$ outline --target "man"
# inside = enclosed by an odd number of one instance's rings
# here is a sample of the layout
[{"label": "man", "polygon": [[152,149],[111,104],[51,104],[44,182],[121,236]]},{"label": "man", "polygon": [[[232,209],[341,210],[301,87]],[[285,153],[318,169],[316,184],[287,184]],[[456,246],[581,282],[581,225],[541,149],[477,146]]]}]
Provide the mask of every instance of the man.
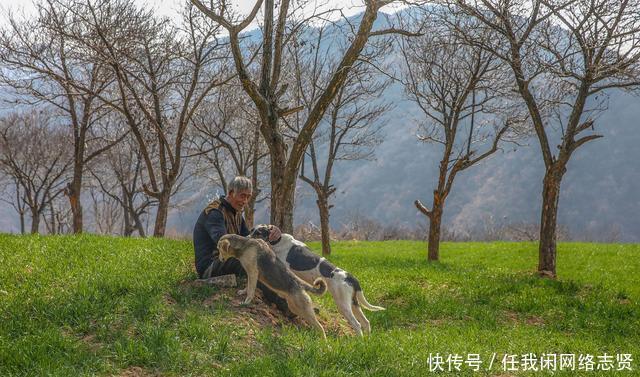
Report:
[{"label": "man", "polygon": [[[217,247],[218,240],[225,234],[237,234],[243,236],[249,236],[249,230],[242,215],[242,211],[251,198],[253,188],[250,180],[246,177],[238,176],[231,181],[227,188],[227,195],[210,203],[203,211],[196,222],[193,233],[193,239],[195,254],[195,264],[198,275],[202,279],[229,274],[234,274],[238,276],[244,276],[245,272],[238,260],[232,258],[224,262],[220,262]],[[263,296],[267,301],[275,303],[281,310],[286,311],[286,302],[260,283],[257,287],[262,290]],[[270,226],[269,239],[274,241],[279,239],[281,235],[280,229],[275,226]]]}]

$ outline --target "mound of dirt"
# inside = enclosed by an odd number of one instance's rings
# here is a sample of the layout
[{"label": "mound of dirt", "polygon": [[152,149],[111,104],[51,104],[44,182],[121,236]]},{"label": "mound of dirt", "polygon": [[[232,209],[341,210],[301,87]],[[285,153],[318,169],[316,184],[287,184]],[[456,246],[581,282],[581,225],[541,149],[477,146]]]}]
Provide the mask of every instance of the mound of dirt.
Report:
[{"label": "mound of dirt", "polygon": [[[297,326],[306,327],[306,323],[297,317],[289,317],[280,311],[275,304],[270,304],[264,301],[260,289],[256,289],[256,294],[253,301],[249,305],[244,305],[243,302],[246,296],[237,294],[237,288],[222,288],[204,301],[205,305],[210,307],[220,302],[225,302],[233,308],[239,314],[236,319],[250,326],[254,326],[263,327],[268,326],[278,329],[287,324],[293,324]],[[338,313],[325,311],[324,308],[318,308],[316,315],[319,321],[328,333],[338,335],[353,335],[353,331],[346,323]],[[244,287],[244,283],[240,283],[239,286]]]}]

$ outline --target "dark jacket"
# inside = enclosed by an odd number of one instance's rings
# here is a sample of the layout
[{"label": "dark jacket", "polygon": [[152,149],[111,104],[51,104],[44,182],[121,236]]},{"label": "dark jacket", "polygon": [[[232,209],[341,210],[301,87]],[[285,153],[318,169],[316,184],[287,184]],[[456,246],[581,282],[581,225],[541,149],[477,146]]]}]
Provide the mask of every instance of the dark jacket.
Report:
[{"label": "dark jacket", "polygon": [[204,272],[218,256],[217,244],[220,238],[226,234],[238,234],[244,236],[248,236],[249,232],[241,213],[237,213],[233,207],[223,197],[218,200],[212,202],[203,210],[196,222],[193,233],[193,241],[195,253],[195,264],[198,275],[201,277]]}]

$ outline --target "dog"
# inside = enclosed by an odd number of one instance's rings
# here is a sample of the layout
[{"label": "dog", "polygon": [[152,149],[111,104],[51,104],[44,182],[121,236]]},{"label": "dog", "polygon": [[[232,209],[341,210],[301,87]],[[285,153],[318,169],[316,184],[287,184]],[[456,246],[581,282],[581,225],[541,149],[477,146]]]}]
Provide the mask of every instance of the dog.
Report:
[{"label": "dog", "polygon": [[252,239],[233,234],[229,234],[221,237],[217,245],[219,252],[219,257],[222,262],[233,257],[239,260],[247,275],[247,287],[239,293],[247,292],[244,304],[249,304],[254,298],[257,281],[261,282],[287,301],[288,306],[291,311],[321,332],[326,341],[326,336],[325,332],[315,315],[311,299],[306,292],[322,295],[326,292],[327,288],[325,281],[319,278],[313,281],[313,286],[298,277],[289,270],[284,263],[278,259],[268,244],[260,239]]},{"label": "dog", "polygon": [[[344,316],[358,336],[363,336],[363,331],[369,335],[371,331],[370,324],[360,307],[373,311],[386,310],[382,307],[371,305],[365,298],[359,281],[351,274],[335,266],[327,260],[312,252],[304,243],[297,240],[289,234],[283,233],[280,239],[270,243],[277,258],[281,261],[299,277],[306,282],[315,282],[319,278],[324,279],[340,313]],[[270,230],[269,225],[258,225],[250,231],[250,237],[263,240],[268,242]]]}]

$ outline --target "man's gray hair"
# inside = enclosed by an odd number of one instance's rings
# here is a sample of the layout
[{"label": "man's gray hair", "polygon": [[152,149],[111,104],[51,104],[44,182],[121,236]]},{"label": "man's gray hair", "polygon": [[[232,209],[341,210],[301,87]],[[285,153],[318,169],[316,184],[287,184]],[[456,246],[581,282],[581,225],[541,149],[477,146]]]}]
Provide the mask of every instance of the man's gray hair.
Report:
[{"label": "man's gray hair", "polygon": [[244,176],[236,176],[228,185],[227,189],[227,193],[233,192],[237,193],[241,191],[253,191],[252,184],[251,180]]}]

